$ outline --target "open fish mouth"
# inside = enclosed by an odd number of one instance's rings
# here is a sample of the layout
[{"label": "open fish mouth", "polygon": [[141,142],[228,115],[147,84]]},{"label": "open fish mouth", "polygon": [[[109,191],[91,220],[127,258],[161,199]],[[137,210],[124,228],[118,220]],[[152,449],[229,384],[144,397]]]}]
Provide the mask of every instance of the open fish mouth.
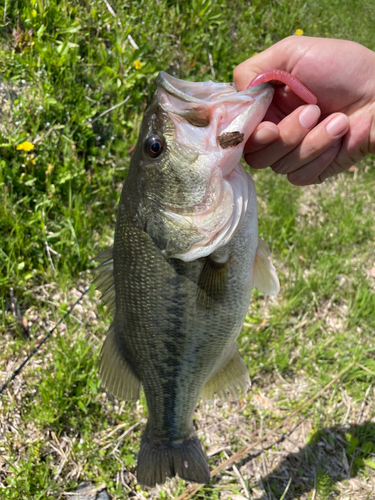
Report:
[{"label": "open fish mouth", "polygon": [[[192,82],[180,80],[164,72],[160,72],[157,82],[160,93],[160,103],[162,107],[171,117],[175,125],[175,142],[182,146],[195,147],[200,154],[212,154],[216,152],[216,156],[222,160],[218,166],[222,169],[224,176],[228,175],[234,168],[242,156],[244,145],[257,125],[263,118],[273,97],[273,88],[266,83],[240,92],[231,83],[201,82]],[[231,150],[223,154],[225,149]]]},{"label": "open fish mouth", "polygon": [[[162,71],[158,77],[156,98],[161,109],[169,118],[173,124],[173,134],[168,140],[168,150],[174,153],[181,152],[181,159],[176,161],[185,172],[178,175],[182,193],[186,193],[194,190],[189,183],[189,175],[200,179],[199,188],[200,196],[191,196],[191,202],[185,194],[180,198],[163,199],[160,207],[164,220],[184,235],[185,241],[180,240],[178,248],[171,243],[164,252],[165,256],[188,261],[209,255],[218,248],[226,244],[241,225],[247,210],[251,180],[240,163],[246,141],[263,118],[271,102],[274,90],[270,85],[264,84],[239,92],[231,83],[199,82],[190,82],[177,79]],[[184,151],[189,153],[189,160],[183,160]]]}]

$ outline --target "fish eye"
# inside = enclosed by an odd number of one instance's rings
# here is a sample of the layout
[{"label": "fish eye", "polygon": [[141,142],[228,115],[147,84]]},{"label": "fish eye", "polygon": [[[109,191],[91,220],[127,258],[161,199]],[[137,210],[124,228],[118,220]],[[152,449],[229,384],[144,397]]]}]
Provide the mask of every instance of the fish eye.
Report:
[{"label": "fish eye", "polygon": [[145,151],[147,155],[151,158],[157,158],[162,152],[164,148],[163,147],[163,141],[159,136],[155,135],[151,135],[146,139],[145,146]]}]

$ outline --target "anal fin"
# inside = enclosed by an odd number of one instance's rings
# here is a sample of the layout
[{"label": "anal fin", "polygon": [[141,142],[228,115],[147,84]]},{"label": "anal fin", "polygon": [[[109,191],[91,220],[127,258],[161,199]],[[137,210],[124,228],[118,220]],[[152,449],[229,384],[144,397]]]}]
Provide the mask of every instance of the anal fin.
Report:
[{"label": "anal fin", "polygon": [[222,400],[226,400],[228,391],[234,398],[238,398],[240,392],[245,393],[250,385],[250,380],[248,370],[237,348],[237,344],[233,344],[232,354],[228,356],[223,364],[220,368],[211,378],[204,387],[201,394],[201,398],[207,401],[214,401],[215,394]]},{"label": "anal fin", "polygon": [[103,385],[113,396],[120,399],[130,401],[137,401],[139,398],[141,383],[138,377],[137,377],[128,363],[121,354],[116,343],[114,327],[111,325],[101,351],[101,359],[99,373],[101,377]]}]

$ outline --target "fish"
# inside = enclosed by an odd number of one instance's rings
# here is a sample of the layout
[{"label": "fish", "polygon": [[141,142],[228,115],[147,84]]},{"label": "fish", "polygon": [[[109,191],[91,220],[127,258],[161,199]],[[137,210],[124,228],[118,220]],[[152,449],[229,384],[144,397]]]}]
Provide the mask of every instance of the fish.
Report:
[{"label": "fish", "polygon": [[251,133],[262,120],[272,100],[274,88],[266,83],[240,92],[230,83],[184,81],[160,71],[154,97],[144,116],[120,199],[113,246],[101,254],[96,284],[113,315],[113,321],[102,347],[99,372],[104,388],[116,398],[136,402],[143,387],[148,409],[148,420],[141,440],[137,469],[137,480],[142,486],[153,487],[176,475],[185,480],[200,483],[209,483],[210,471],[200,442],[194,430],[193,415],[199,398],[211,402],[217,397],[226,399],[229,393],[236,398],[247,391],[250,383],[248,370],[239,352],[236,342],[248,310],[253,286],[273,297],[278,294],[280,287],[267,244],[258,237],[257,201],[253,180],[241,164],[244,146]]}]

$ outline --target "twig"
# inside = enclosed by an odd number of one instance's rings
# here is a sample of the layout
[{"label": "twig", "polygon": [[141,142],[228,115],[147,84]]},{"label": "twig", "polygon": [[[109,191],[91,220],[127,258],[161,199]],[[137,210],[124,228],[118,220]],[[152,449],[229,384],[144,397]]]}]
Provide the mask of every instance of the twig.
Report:
[{"label": "twig", "polygon": [[291,476],[286,487],[283,493],[281,498],[280,499],[280,500],[284,500],[285,497],[289,489],[290,485],[292,481],[292,477]]},{"label": "twig", "polygon": [[51,255],[51,253],[52,253],[58,256],[62,256],[59,253],[54,250],[49,246],[47,241],[45,241],[45,246],[48,259],[54,272],[56,273],[56,269],[53,262]]},{"label": "twig", "polygon": [[139,47],[133,38],[130,34],[128,34],[128,38],[127,36],[129,42],[135,50],[139,50]]},{"label": "twig", "polygon": [[67,459],[67,457],[63,449],[62,448],[60,443],[55,433],[52,430],[51,435],[52,437],[58,446],[60,452],[65,459],[66,461]]},{"label": "twig", "polygon": [[21,319],[21,315],[18,303],[16,297],[14,297],[14,292],[12,286],[10,289],[10,299],[11,303],[10,306],[13,317],[17,318],[18,321],[22,320]]},{"label": "twig", "polygon": [[115,12],[109,3],[108,0],[104,0],[104,2],[106,5],[108,10],[113,17],[116,17],[116,13]]},{"label": "twig", "polygon": [[342,422],[342,425],[346,425],[345,424],[349,416],[351,409],[351,404],[350,400],[346,395],[346,393],[341,390],[341,395],[345,405],[347,405],[347,409],[346,413]]},{"label": "twig", "polygon": [[312,500],[315,500],[316,492],[316,487],[317,483],[316,478],[316,469],[314,469],[314,492],[313,490]]},{"label": "twig", "polygon": [[[124,437],[126,436],[140,424],[143,423],[145,423],[145,419],[140,419],[140,420],[136,422],[133,426],[129,427],[118,439],[117,437],[117,444],[115,448],[116,450],[116,448]],[[113,443],[111,442],[109,443],[100,449],[106,449],[113,445]],[[112,453],[114,450],[111,452]]]},{"label": "twig", "polygon": [[215,70],[213,64],[213,58],[211,53],[208,54],[210,66],[211,72],[213,79],[217,78],[216,77]]},{"label": "twig", "polygon": [[[308,400],[299,408],[294,411],[276,427],[255,442],[243,448],[213,470],[211,472],[211,478],[217,475],[221,470],[225,469],[241,458],[254,448],[264,441],[267,438],[273,435],[283,427],[283,426],[317,399],[329,388],[346,373],[355,365],[359,364],[353,361],[344,369],[338,374],[325,386],[312,397]],[[184,493],[177,498],[177,500],[188,500],[201,489],[205,485],[191,485],[191,487]]]},{"label": "twig", "polygon": [[55,125],[51,127],[50,127],[47,132],[43,135],[34,139],[34,144],[36,144],[43,141],[44,140],[54,131],[59,130],[64,128],[64,125]]},{"label": "twig", "polygon": [[105,435],[99,440],[99,444],[103,444],[106,440],[114,434],[120,429],[125,427],[129,425],[127,421],[126,423],[124,423],[120,424],[113,429],[109,433]]},{"label": "twig", "polygon": [[357,424],[360,424],[360,422],[362,418],[364,410],[366,404],[367,398],[372,387],[373,387],[373,383],[371,383],[368,387],[365,394],[364,398],[361,405],[359,415],[357,420]]},{"label": "twig", "polygon": [[85,96],[85,99],[94,104],[99,104],[98,101],[96,101],[93,99],[87,96]]},{"label": "twig", "polygon": [[246,496],[249,500],[251,498],[247,487],[242,475],[236,465],[232,465],[234,466],[232,467],[234,471],[238,477],[243,489]]},{"label": "twig", "polygon": [[62,495],[67,496],[73,496],[82,495],[82,497],[87,495],[88,496],[94,495],[98,493],[106,488],[106,483],[103,482],[103,483],[98,486],[93,485],[89,485],[89,486],[84,488],[84,490],[72,492],[62,492]]},{"label": "twig", "polygon": [[[236,465],[234,464],[232,468],[234,472],[237,476],[238,477],[242,487],[244,491],[247,498],[250,499],[250,495],[247,487],[241,473],[240,472]],[[228,454],[224,450],[224,455],[227,459],[229,458]]]},{"label": "twig", "polygon": [[[57,444],[58,448],[58,450],[57,451],[51,443],[50,442],[50,446],[58,452],[62,458],[60,462],[59,466],[58,466],[54,476],[54,480],[56,481],[60,474],[64,466],[68,459],[68,458],[63,449],[55,433],[52,431],[51,433],[52,437]],[[68,450],[68,454],[69,456],[69,452],[72,450]]]},{"label": "twig", "polygon": [[363,370],[374,376],[375,376],[375,372],[372,371],[366,367],[356,362],[354,364]]},{"label": "twig", "polygon": [[119,103],[106,110],[99,115],[90,122],[88,122],[85,124],[93,123],[108,113],[119,107],[125,103],[129,100],[130,96],[127,96],[126,99]]}]

